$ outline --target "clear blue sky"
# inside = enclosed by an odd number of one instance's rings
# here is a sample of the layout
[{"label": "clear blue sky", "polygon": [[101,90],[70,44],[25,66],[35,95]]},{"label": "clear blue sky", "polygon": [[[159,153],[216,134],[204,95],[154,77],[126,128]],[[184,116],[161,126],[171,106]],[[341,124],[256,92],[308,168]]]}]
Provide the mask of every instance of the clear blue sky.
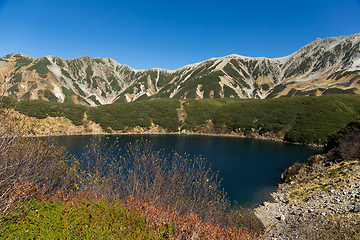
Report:
[{"label": "clear blue sky", "polygon": [[241,55],[253,57],[263,56],[272,58],[285,56],[290,54],[319,37],[323,38],[344,35],[350,35],[360,32],[360,0],[311,0],[294,1],[284,0],[274,1],[208,0],[162,1],[80,0],[65,1],[53,0],[0,0],[0,56],[16,52],[21,52],[36,57],[51,55],[69,59],[83,56],[98,57],[109,57],[122,64],[126,64],[136,69],[162,68],[169,69],[176,69],[185,65],[206,60],[213,57],[220,57],[235,53]]}]

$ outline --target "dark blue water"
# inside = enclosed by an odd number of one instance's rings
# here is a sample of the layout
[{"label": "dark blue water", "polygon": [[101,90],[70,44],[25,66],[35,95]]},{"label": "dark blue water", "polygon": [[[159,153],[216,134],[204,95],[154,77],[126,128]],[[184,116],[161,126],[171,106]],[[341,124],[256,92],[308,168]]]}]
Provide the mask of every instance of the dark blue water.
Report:
[{"label": "dark blue water", "polygon": [[[255,206],[266,200],[271,192],[275,190],[281,175],[289,166],[296,162],[305,162],[311,155],[321,153],[322,149],[290,144],[286,143],[254,139],[227,137],[198,136],[192,135],[120,135],[109,137],[112,142],[117,136],[120,142],[119,146],[123,148],[129,142],[133,142],[140,138],[150,140],[154,150],[164,149],[165,152],[171,154],[173,149],[181,155],[188,154],[192,157],[200,155],[205,158],[208,163],[211,163],[213,171],[219,171],[219,176],[222,180],[221,185],[225,190],[231,200],[236,201],[242,206],[249,207]],[[91,143],[92,136],[62,136],[54,138],[57,142],[65,146],[71,154],[81,155],[83,146]]]}]

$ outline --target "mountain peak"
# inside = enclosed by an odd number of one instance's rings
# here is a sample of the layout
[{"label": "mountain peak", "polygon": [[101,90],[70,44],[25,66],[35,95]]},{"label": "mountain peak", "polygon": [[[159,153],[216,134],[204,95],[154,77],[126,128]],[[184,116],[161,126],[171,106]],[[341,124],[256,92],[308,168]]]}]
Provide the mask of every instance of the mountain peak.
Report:
[{"label": "mountain peak", "polygon": [[92,106],[124,101],[136,101],[154,98],[176,98],[180,99],[195,98],[221,98],[225,97],[244,98],[269,98],[286,96],[291,97],[306,95],[315,96],[336,93],[360,93],[360,33],[349,36],[344,36],[321,39],[317,39],[290,55],[281,58],[249,57],[233,54],[188,65],[175,70],[152,68],[148,70],[137,70],[125,65],[120,64],[111,58],[92,58],[85,56],[75,59],[62,59],[51,55],[41,58],[34,58],[22,53],[13,53],[0,58],[0,86],[5,95],[10,95],[20,99],[41,99],[60,102],[72,102]]}]

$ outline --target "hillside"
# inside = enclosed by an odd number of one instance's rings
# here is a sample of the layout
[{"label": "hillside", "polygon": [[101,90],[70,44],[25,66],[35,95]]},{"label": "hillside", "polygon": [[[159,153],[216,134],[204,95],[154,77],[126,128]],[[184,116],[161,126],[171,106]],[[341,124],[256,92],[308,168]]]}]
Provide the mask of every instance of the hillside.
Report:
[{"label": "hillside", "polygon": [[157,98],[193,99],[212,98],[253,98],[258,99],[301,96],[305,95],[314,96],[349,93],[360,94],[359,82],[360,78],[360,33],[356,35],[317,39],[289,56],[275,59],[261,57],[257,58],[246,57],[238,55],[231,55],[219,58],[214,58],[198,63],[188,65],[175,70],[158,69],[136,70],[126,65],[121,64],[109,58],[95,58],[83,57],[76,59],[63,59],[52,56],[36,58],[20,53],[10,54],[0,58],[0,90],[7,95],[20,99],[39,99],[62,103],[74,103],[89,106],[94,106],[119,102],[129,102]]},{"label": "hillside", "polygon": [[175,133],[189,134],[193,133],[204,134],[225,134],[233,136],[248,137],[281,140],[306,144],[324,145],[328,135],[336,131],[355,119],[360,117],[360,96],[344,94],[314,97],[281,98],[264,100],[256,99],[235,99],[231,98],[215,99],[190,99],[186,100],[166,99],[158,99],[136,102],[109,104],[91,108],[71,103],[56,103],[40,100],[19,101],[10,105],[16,110],[30,118],[31,128],[29,135],[90,134],[111,133]]},{"label": "hillside", "polygon": [[313,156],[306,162],[302,164],[296,163],[283,173],[282,178],[282,183],[278,185],[277,191],[271,194],[273,201],[267,202],[255,209],[255,213],[261,220],[267,228],[267,236],[282,239],[359,239],[360,233],[360,206],[359,202],[360,194],[360,163],[359,159],[360,155],[359,147],[360,141],[360,121],[353,121],[330,137],[332,143],[326,154]]}]

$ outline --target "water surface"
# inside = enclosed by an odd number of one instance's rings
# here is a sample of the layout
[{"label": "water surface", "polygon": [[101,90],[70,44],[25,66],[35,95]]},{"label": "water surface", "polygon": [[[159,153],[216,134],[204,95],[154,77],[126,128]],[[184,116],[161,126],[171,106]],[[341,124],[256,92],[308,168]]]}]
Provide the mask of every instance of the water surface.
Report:
[{"label": "water surface", "polygon": [[[296,162],[305,162],[310,156],[321,152],[321,149],[279,142],[263,140],[232,137],[204,136],[192,135],[120,135],[116,136],[110,136],[110,142],[118,137],[120,143],[119,146],[123,149],[128,142],[133,142],[140,138],[150,140],[154,150],[164,149],[165,152],[171,154],[173,150],[177,151],[180,155],[188,154],[191,156],[201,156],[205,158],[207,162],[211,163],[213,171],[219,171],[219,177],[223,179],[221,185],[225,190],[231,200],[236,201],[241,205],[247,207],[253,207],[268,199],[269,193],[275,190],[281,175],[289,166]],[[95,136],[60,136],[55,138],[55,140],[66,147],[70,153],[80,156],[84,146],[91,143],[91,139]]]}]

